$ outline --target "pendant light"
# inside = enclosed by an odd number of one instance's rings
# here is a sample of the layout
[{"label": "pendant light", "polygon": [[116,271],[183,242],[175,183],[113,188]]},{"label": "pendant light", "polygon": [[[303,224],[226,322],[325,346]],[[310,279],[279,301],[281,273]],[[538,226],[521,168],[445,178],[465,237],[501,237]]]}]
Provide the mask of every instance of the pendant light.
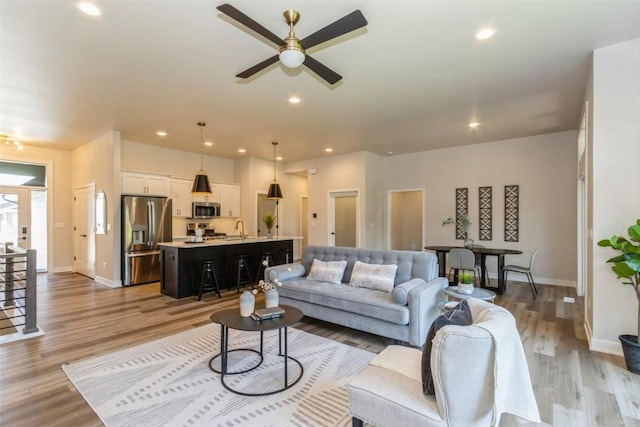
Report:
[{"label": "pendant light", "polygon": [[279,143],[274,141],[272,144],[274,148],[274,174],[273,183],[270,184],[267,197],[270,199],[282,199],[283,197],[279,184],[276,181],[276,147]]},{"label": "pendant light", "polygon": [[203,168],[203,146],[204,142],[203,131],[205,125],[206,127],[206,122],[198,122],[197,125],[201,128],[200,151],[200,158],[201,162],[199,171],[196,175],[194,181],[191,192],[193,194],[211,194],[212,192],[208,177],[206,172]]}]

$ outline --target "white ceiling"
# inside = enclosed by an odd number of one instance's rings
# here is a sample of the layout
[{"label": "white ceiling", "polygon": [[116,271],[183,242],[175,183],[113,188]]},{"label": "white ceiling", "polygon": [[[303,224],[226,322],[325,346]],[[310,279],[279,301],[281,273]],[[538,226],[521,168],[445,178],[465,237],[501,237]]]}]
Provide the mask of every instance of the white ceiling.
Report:
[{"label": "white ceiling", "polygon": [[[325,0],[255,1],[237,0],[230,3],[284,39],[288,31],[281,13],[291,7],[302,13],[295,33],[301,38],[359,8],[370,24],[365,28],[309,50],[309,54],[344,77],[339,83],[331,87],[306,69],[287,70],[278,63],[245,81],[233,76],[276,53],[275,47],[221,14],[215,7],[224,1],[186,0],[98,0],[104,15],[95,19],[79,12],[72,1],[56,0],[44,1],[0,0],[0,133],[20,138],[27,144],[71,150],[113,129],[120,131],[123,139],[199,152],[200,130],[195,122],[206,120],[205,138],[215,143],[205,153],[221,157],[238,158],[237,148],[246,148],[248,156],[272,158],[272,140],[279,140],[278,152],[288,161],[324,156],[324,147],[332,147],[334,154],[367,150],[383,155],[404,153],[576,129],[593,49],[640,37],[640,1],[569,1],[565,0],[455,1],[331,1]],[[486,24],[497,29],[494,39],[478,42],[473,35]],[[286,99],[293,94],[302,98],[302,104],[290,105]],[[480,122],[479,128],[471,131],[466,124],[474,118]],[[158,128],[169,132],[164,139],[155,135]]]}]

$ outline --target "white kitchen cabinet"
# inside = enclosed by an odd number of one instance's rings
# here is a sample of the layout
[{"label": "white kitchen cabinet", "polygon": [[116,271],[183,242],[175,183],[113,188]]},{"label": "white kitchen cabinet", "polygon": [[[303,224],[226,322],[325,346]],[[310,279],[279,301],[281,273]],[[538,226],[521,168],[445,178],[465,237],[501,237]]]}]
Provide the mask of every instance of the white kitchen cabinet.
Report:
[{"label": "white kitchen cabinet", "polygon": [[220,209],[222,217],[233,217],[235,218],[240,217],[240,186],[233,184],[225,184],[217,183],[213,185],[219,187],[220,201],[221,209]]},{"label": "white kitchen cabinet", "polygon": [[183,217],[187,218],[191,216],[191,209],[192,197],[191,190],[193,182],[189,180],[179,179],[170,179],[170,197],[172,200],[172,216],[177,217]]},{"label": "white kitchen cabinet", "polygon": [[121,190],[122,194],[131,195],[139,195],[168,196],[169,192],[169,181],[168,177],[161,175],[132,172],[123,171],[121,175]]}]

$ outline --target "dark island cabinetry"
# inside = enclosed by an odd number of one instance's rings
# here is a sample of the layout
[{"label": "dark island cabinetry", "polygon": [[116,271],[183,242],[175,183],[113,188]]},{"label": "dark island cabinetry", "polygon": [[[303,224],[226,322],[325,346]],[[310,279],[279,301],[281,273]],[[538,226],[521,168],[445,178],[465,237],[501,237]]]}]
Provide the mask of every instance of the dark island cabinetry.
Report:
[{"label": "dark island cabinetry", "polygon": [[260,278],[256,278],[262,257],[267,253],[271,254],[274,264],[280,264],[284,262],[286,250],[293,251],[293,239],[275,239],[271,240],[263,240],[228,242],[205,244],[174,243],[161,245],[161,293],[176,298],[182,298],[197,295],[200,284],[204,262],[213,260],[221,290],[235,289],[236,285],[237,271],[236,272],[237,255],[242,254],[247,255],[249,267],[253,281],[257,282]]}]

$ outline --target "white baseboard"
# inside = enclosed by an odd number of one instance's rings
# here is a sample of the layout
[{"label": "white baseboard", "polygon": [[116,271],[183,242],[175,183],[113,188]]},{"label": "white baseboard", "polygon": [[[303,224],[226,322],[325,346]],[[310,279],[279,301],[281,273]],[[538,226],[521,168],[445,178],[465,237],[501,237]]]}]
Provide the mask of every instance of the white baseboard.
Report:
[{"label": "white baseboard", "polygon": [[620,342],[613,342],[605,340],[591,338],[589,345],[589,350],[594,351],[610,354],[618,356],[623,356],[622,346],[621,346]]},{"label": "white baseboard", "polygon": [[100,276],[95,276],[94,281],[103,285],[113,288],[118,288],[123,286],[121,286],[121,282],[120,280],[114,281],[108,279]]},{"label": "white baseboard", "polygon": [[53,269],[52,273],[59,273],[74,272],[73,267],[69,266],[65,267],[58,267]]},{"label": "white baseboard", "polygon": [[[571,287],[575,288],[578,282],[569,280],[556,279],[541,277],[534,277],[534,282],[537,286],[537,284],[551,285],[556,286]],[[522,274],[510,274],[508,277],[508,281],[527,283],[526,275]],[[489,278],[497,280],[497,274],[491,273],[489,275]]]}]

